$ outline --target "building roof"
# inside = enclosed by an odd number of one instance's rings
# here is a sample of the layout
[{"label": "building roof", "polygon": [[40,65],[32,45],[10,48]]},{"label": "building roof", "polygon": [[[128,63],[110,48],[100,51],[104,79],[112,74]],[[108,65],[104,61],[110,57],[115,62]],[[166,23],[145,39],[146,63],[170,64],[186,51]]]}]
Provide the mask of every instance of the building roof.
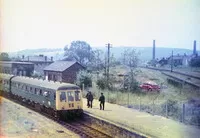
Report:
[{"label": "building roof", "polygon": [[37,56],[39,55],[33,55],[35,56],[31,56],[23,57],[25,58],[21,60],[23,61],[36,62],[53,62],[51,59],[46,56],[41,55]]},{"label": "building roof", "polygon": [[[70,67],[76,63],[80,64],[78,62],[74,61],[57,61],[44,68],[45,71],[55,71],[62,72]],[[80,65],[82,66],[81,63]]]},{"label": "building roof", "polygon": [[12,66],[10,65],[15,64],[28,65],[35,65],[33,63],[29,62],[20,62],[6,61],[0,61],[0,65],[7,66]]}]

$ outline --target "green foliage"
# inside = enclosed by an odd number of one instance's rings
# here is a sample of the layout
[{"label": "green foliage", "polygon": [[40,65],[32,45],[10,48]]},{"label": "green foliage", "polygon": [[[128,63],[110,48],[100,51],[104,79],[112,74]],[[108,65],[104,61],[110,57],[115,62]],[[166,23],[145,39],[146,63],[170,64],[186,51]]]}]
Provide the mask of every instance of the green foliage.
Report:
[{"label": "green foliage", "polygon": [[93,53],[93,57],[89,63],[88,61],[87,67],[89,70],[93,70],[94,71],[98,70],[98,71],[103,69],[104,65],[104,63],[102,59],[101,55],[103,55],[103,51],[101,50],[94,50]]},{"label": "green foliage", "polygon": [[134,92],[138,90],[138,87],[139,83],[135,78],[136,75],[133,71],[132,69],[131,72],[130,71],[128,75],[125,79],[124,84],[124,89],[127,90],[131,90],[129,91]]},{"label": "green foliage", "polygon": [[0,60],[3,61],[10,61],[11,59],[9,57],[8,53],[4,52],[3,51],[0,55]]},{"label": "green foliage", "polygon": [[31,76],[31,77],[36,78],[42,78],[42,75],[39,73],[38,72],[34,72]]},{"label": "green foliage", "polygon": [[67,55],[67,59],[70,60],[75,60],[81,64],[86,65],[87,65],[88,62],[92,62],[90,61],[94,58],[94,54],[91,47],[88,43],[84,41],[78,41],[80,40],[71,42],[71,44],[69,48],[67,46],[64,48],[65,54],[66,57]]},{"label": "green foliage", "polygon": [[137,67],[139,60],[138,56],[141,54],[138,52],[137,53],[135,49],[128,48],[130,49],[125,49],[123,53],[122,54],[123,64],[128,66],[131,67],[135,67],[133,68]]},{"label": "green foliage", "polygon": [[178,102],[179,101],[170,99],[168,100],[163,104],[162,105],[162,109],[163,111],[161,112],[165,113],[166,111],[166,103],[167,105],[167,112],[168,116],[173,116],[171,117],[179,118],[181,113],[180,111],[182,110],[179,108],[179,106]]},{"label": "green foliage", "polygon": [[92,74],[87,72],[88,71],[80,71],[77,75],[77,81],[76,79],[77,86],[78,84],[81,88],[84,83],[85,88],[86,87],[91,87],[92,85]]},{"label": "green foliage", "polygon": [[108,87],[107,86],[106,80],[107,82],[106,78],[103,77],[103,78],[98,79],[97,82],[97,86],[102,90],[103,90]]}]

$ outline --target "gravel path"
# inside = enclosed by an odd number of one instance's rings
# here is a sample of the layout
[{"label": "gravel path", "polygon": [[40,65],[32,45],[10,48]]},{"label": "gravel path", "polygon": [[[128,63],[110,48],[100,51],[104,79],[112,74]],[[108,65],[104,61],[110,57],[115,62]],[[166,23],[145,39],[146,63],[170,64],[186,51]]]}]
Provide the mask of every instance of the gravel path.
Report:
[{"label": "gravel path", "polygon": [[62,126],[43,116],[33,111],[15,103],[4,98],[0,98],[0,138],[51,138],[57,138],[55,137],[62,138],[78,138],[80,137],[76,134],[68,130]]}]

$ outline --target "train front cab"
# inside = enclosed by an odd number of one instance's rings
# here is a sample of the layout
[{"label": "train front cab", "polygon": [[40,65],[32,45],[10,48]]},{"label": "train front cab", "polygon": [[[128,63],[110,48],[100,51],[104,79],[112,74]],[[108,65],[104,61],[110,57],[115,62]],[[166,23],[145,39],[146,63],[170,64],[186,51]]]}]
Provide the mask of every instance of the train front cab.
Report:
[{"label": "train front cab", "polygon": [[62,120],[68,120],[69,118],[71,119],[75,117],[81,117],[83,112],[83,108],[82,93],[80,89],[64,89],[60,90],[57,90],[56,93],[56,110],[57,110],[59,115]]}]

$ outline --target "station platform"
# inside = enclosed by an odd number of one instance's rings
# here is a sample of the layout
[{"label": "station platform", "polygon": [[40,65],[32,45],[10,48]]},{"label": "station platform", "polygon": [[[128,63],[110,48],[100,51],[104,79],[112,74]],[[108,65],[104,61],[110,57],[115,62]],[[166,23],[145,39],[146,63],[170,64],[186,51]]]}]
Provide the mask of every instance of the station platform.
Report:
[{"label": "station platform", "polygon": [[105,103],[105,110],[100,110],[99,107],[99,103],[100,102],[95,99],[93,101],[93,108],[88,108],[87,105],[87,100],[83,98],[83,104],[84,112],[103,119],[113,123],[130,129],[131,130],[144,134],[150,137],[157,138],[199,138],[200,136],[200,128],[194,126],[186,125],[182,123],[163,117],[162,116],[152,115],[145,112],[140,112],[140,111],[115,104]]}]

